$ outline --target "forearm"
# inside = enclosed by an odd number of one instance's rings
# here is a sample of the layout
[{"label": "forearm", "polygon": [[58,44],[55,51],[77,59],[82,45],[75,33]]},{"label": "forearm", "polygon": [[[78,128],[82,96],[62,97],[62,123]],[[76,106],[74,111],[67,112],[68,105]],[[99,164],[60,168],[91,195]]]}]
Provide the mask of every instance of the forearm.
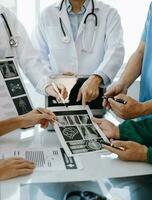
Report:
[{"label": "forearm", "polygon": [[5,135],[5,134],[14,130],[18,128],[21,128],[22,126],[21,120],[20,117],[15,117],[17,118],[14,118],[6,120],[0,121],[0,136]]},{"label": "forearm", "polygon": [[129,60],[123,73],[121,76],[120,80],[119,81],[123,84],[128,88],[129,88],[132,83],[140,76],[141,72],[143,58],[144,52],[144,44],[145,43],[141,42],[138,48],[134,54],[133,54]]}]

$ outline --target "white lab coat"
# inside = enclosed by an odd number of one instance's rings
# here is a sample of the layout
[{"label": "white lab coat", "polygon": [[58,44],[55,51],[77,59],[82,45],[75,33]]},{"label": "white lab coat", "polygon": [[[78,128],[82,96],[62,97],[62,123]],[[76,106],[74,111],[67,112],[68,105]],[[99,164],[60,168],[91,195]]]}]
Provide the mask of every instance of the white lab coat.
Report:
[{"label": "white lab coat", "polygon": [[[65,3],[63,4],[63,8],[61,12],[59,12],[59,7],[61,1],[46,8],[42,13],[38,24],[35,29],[32,39],[34,46],[39,50],[42,57],[50,67],[52,73],[59,74],[70,72],[81,75],[99,74],[97,75],[101,76],[104,74],[112,81],[116,74],[120,68],[123,62],[124,57],[123,34],[120,17],[115,9],[110,7],[110,6],[96,0],[94,0],[95,6],[95,12],[98,18],[98,25],[95,43],[94,47],[92,52],[85,52],[81,49],[83,48],[82,41],[83,33],[85,30],[85,35],[86,43],[89,48],[90,42],[92,40],[94,21],[92,18],[87,20],[87,24],[86,29],[84,25],[84,20],[88,13],[91,11],[92,7],[91,0],[88,6],[80,25],[77,36],[76,41],[73,40],[72,29],[71,31],[70,21],[67,12]],[[62,19],[64,28],[67,34],[70,39],[70,43],[64,43],[63,40],[63,33],[62,33],[59,21],[59,16]]]},{"label": "white lab coat", "polygon": [[12,12],[6,8],[2,6],[0,6],[0,13],[3,13],[6,18],[13,35],[17,38],[18,43],[18,47],[10,47],[9,40],[9,35],[5,23],[1,15],[0,16],[0,59],[3,59],[7,57],[14,56],[15,59],[23,71],[24,73],[29,79],[36,89],[40,92],[44,93],[44,86],[47,85],[48,81],[48,76],[50,75],[50,71],[48,67],[44,65],[44,64],[40,59],[38,52],[33,46],[23,26]]}]

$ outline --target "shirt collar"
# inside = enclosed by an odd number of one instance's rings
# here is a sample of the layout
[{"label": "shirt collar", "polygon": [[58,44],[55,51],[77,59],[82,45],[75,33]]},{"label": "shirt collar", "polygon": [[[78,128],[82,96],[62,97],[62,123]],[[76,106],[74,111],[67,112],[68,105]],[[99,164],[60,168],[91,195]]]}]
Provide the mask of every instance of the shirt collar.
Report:
[{"label": "shirt collar", "polygon": [[[90,1],[91,0],[85,0],[84,4],[83,4],[79,13],[77,14],[84,14]],[[70,15],[72,12],[72,6],[69,1],[70,0],[66,0],[66,3],[67,11]]]}]

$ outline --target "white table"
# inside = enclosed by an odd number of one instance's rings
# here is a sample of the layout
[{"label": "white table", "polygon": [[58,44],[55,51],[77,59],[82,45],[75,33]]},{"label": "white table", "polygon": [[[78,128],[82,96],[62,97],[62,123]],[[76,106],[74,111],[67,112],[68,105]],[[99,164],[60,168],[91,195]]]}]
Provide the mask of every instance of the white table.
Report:
[{"label": "white table", "polygon": [[[59,182],[70,181],[93,180],[100,180],[105,178],[119,177],[152,174],[152,166],[146,163],[126,162],[121,161],[111,154],[106,154],[96,153],[81,157],[81,159],[83,166],[83,170],[67,171],[61,171],[53,172],[55,171],[47,172],[35,172],[30,176],[22,177],[14,179],[7,181],[1,182],[0,186],[1,191],[2,199],[0,197],[0,200],[19,200],[20,189],[19,188],[20,183],[35,182]],[[0,138],[0,150],[7,147],[12,148],[16,148],[23,147],[21,148],[36,147],[61,147],[59,140],[53,132],[51,133],[38,127],[34,127],[36,128],[25,130],[18,130]],[[35,92],[33,88],[28,84],[28,89],[34,106],[37,107],[41,106],[44,107],[44,97]],[[107,115],[107,118],[111,120],[116,122],[114,118],[111,115]]]},{"label": "white table", "polygon": [[[101,154],[103,153],[97,153],[84,156],[80,157],[83,165],[83,170],[66,171],[38,172],[34,172],[31,176],[23,177],[18,178],[7,181],[1,183],[1,188],[2,196],[7,194],[9,196],[5,199],[12,200],[17,199],[17,195],[19,195],[19,187],[18,187],[20,183],[35,182],[55,182],[62,181],[60,182],[69,181],[94,180],[100,180],[104,178],[120,177],[129,176],[148,174],[152,174],[152,169],[151,165],[144,163],[129,162],[125,162],[118,160],[114,154],[107,153]],[[1,149],[7,146],[10,148],[18,148],[23,147],[21,148],[36,147],[61,147],[60,143],[57,137],[54,132],[49,132],[38,127],[34,127],[36,128],[25,130],[18,130],[9,134],[5,136],[0,139],[0,147]]]}]

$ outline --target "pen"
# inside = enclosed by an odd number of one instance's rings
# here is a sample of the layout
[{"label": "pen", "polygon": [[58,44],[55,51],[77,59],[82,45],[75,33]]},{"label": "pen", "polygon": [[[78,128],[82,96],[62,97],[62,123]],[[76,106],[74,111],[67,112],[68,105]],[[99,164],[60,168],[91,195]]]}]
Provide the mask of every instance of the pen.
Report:
[{"label": "pen", "polygon": [[111,147],[114,148],[119,149],[117,150],[125,151],[125,148],[123,147],[118,147],[115,145],[111,143],[103,141],[101,141],[101,143]]},{"label": "pen", "polygon": [[[127,105],[127,101],[126,101],[122,99],[116,99],[113,97],[108,97],[111,98],[117,102],[125,105],[126,103]],[[104,99],[108,99],[109,98],[105,96],[101,97]]]},{"label": "pen", "polygon": [[60,92],[59,91],[58,87],[57,86],[53,81],[52,84],[53,88],[55,91],[59,96],[63,104],[67,107],[68,107],[68,105],[63,98]]},{"label": "pen", "polygon": [[[52,121],[60,126],[63,126],[61,123],[54,119],[52,119]],[[41,110],[41,109],[37,108],[36,110],[41,114],[47,114],[45,113]]]}]

